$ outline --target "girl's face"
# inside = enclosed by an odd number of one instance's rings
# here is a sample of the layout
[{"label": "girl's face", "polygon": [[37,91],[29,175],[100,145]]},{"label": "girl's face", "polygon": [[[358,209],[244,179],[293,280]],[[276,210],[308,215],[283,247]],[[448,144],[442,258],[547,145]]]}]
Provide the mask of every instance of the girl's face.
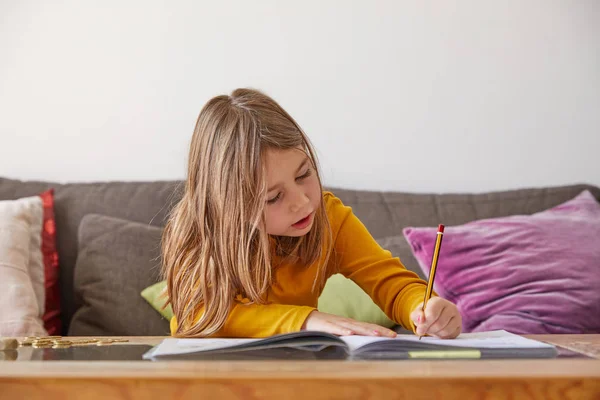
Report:
[{"label": "girl's face", "polygon": [[265,156],[267,179],[266,218],[266,230],[269,235],[297,237],[302,236],[309,232],[312,227],[316,211],[320,205],[322,194],[317,176],[309,157],[302,150],[296,149],[281,150],[277,149],[267,149]]}]

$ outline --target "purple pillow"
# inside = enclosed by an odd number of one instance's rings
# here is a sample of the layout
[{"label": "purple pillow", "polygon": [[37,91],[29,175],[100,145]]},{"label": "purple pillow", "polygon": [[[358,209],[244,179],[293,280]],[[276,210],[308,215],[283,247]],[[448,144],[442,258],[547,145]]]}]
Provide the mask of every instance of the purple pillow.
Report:
[{"label": "purple pillow", "polygon": [[[520,215],[475,221],[459,226],[446,226],[433,287],[438,294],[456,304],[463,318],[463,332],[471,332],[501,329],[520,334],[549,334],[600,333],[600,205],[587,189],[573,199],[551,209],[531,215]],[[410,227],[402,230],[421,268],[428,275],[436,237],[437,228],[420,228]]]}]

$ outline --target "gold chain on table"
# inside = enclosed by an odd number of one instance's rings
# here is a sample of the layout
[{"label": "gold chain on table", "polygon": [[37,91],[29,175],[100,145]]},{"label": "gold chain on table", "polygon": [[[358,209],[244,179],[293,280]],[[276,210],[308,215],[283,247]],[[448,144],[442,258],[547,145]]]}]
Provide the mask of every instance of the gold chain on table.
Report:
[{"label": "gold chain on table", "polygon": [[30,346],[34,348],[52,348],[56,349],[61,348],[66,348],[84,346],[104,346],[111,345],[115,343],[121,343],[128,342],[128,339],[116,338],[109,338],[105,337],[97,338],[71,339],[60,336],[53,336],[35,337],[31,336],[19,341],[19,346]]}]

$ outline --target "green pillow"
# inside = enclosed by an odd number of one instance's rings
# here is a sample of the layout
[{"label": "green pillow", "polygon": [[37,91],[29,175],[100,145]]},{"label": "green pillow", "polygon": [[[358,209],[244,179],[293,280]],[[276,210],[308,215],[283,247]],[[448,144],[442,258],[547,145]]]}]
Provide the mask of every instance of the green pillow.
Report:
[{"label": "green pillow", "polygon": [[318,300],[318,307],[319,311],[350,318],[360,321],[376,324],[389,328],[393,327],[397,324],[389,318],[357,284],[353,281],[340,274],[333,274],[327,281],[325,287]]},{"label": "green pillow", "polygon": [[166,301],[166,297],[160,296],[166,289],[166,281],[163,280],[148,287],[141,291],[141,295],[147,302],[165,318],[170,321],[173,315],[172,308],[170,304],[165,308],[163,310],[163,306]]},{"label": "green pillow", "polygon": [[[325,287],[318,300],[318,307],[319,311],[333,314],[354,319],[360,321],[372,323],[391,328],[397,324],[385,315],[385,314],[359,286],[351,280],[340,274],[335,274],[327,280]],[[170,320],[173,315],[172,309],[170,305],[163,310],[161,309],[166,300],[160,296],[166,285],[166,281],[161,281],[145,289],[141,293],[142,297],[155,309],[164,317]]]}]

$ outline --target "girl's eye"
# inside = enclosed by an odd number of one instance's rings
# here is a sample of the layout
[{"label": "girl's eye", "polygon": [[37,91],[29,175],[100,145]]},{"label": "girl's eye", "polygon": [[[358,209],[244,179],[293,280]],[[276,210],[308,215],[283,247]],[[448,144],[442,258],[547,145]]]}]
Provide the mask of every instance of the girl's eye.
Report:
[{"label": "girl's eye", "polygon": [[279,193],[274,197],[272,198],[267,200],[268,205],[269,204],[272,204],[278,201],[281,196],[281,193]]},{"label": "girl's eye", "polygon": [[[300,181],[309,177],[312,173],[312,169],[309,168],[304,174],[296,178],[296,181]],[[277,202],[281,197],[282,193],[280,191],[276,196],[272,198],[267,200],[268,205],[269,204],[273,204]]]},{"label": "girl's eye", "polygon": [[312,170],[309,168],[304,174],[296,178],[296,180],[301,180],[305,179],[311,175],[312,174]]}]

